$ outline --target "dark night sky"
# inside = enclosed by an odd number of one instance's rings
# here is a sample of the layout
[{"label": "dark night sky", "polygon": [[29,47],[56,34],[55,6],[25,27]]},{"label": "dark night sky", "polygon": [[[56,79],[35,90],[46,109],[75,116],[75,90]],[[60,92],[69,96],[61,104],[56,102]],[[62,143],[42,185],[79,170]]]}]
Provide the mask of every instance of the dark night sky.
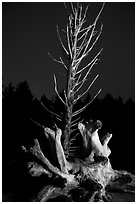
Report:
[{"label": "dark night sky", "polygon": [[[61,54],[56,32],[56,24],[63,28],[67,22],[67,17],[65,8],[63,3],[59,2],[53,3],[54,2],[36,3],[8,3],[4,2],[2,11],[3,19],[2,29],[3,35],[3,55],[2,59],[3,69],[3,84],[6,84],[12,81],[14,85],[15,85],[22,81],[27,80],[34,96],[39,98],[44,94],[49,98],[53,93],[53,73],[56,73],[59,82],[59,88],[64,87],[65,79],[61,73],[65,74],[62,67],[51,60],[47,54],[48,50],[57,59]],[[99,97],[104,97],[108,92],[115,98],[121,96],[125,101],[131,97],[134,101],[134,85],[135,79],[134,75],[135,67],[134,59],[135,41],[135,32],[134,28],[135,22],[135,3],[129,3],[111,2],[106,4],[100,19],[104,26],[102,35],[95,49],[95,51],[103,47],[103,53],[101,54],[99,63],[92,72],[93,76],[98,73],[100,76],[93,88],[94,89],[102,88],[103,90]],[[102,3],[89,3],[88,22],[90,25],[100,9]]]}]

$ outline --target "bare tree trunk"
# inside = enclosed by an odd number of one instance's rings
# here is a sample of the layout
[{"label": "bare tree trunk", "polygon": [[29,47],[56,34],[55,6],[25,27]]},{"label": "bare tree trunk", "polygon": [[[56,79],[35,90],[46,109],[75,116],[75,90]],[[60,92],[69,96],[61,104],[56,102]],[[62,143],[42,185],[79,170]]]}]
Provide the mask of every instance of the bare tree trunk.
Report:
[{"label": "bare tree trunk", "polygon": [[[59,38],[63,47],[70,60],[69,61],[70,66],[67,70],[67,87],[66,94],[67,92],[65,105],[66,107],[65,126],[64,135],[63,133],[64,140],[63,145],[65,152],[66,155],[69,155],[69,149],[70,143],[69,143],[72,127],[73,117],[79,113],[73,113],[73,105],[76,104],[79,99],[87,93],[87,91],[80,95],[78,95],[78,91],[82,88],[92,68],[96,63],[98,60],[98,56],[101,52],[102,48],[99,52],[95,57],[89,64],[82,68],[79,68],[80,65],[82,61],[90,52],[96,43],[102,31],[102,25],[99,32],[95,32],[96,24],[101,13],[103,9],[104,5],[104,3],[102,7],[94,22],[91,26],[84,28],[84,24],[88,8],[87,6],[83,14],[82,11],[82,6],[79,6],[78,2],[77,4],[78,5],[74,8],[73,4],[71,2],[71,6],[72,12],[69,17],[69,22],[67,26],[66,34],[67,40],[67,48],[65,48],[65,46],[62,41],[60,35],[59,36]],[[89,90],[92,85],[98,76],[99,75],[97,75],[90,85],[87,90]],[[82,74],[84,69],[88,70],[85,76],[84,75],[82,79]],[[92,40],[94,36],[96,38],[94,40],[91,45],[91,38]],[[80,112],[82,111],[81,109]],[[59,30],[58,33],[59,34]]]},{"label": "bare tree trunk", "polygon": [[70,155],[69,154],[69,144],[71,143],[69,143],[71,131],[72,119],[73,110],[74,98],[74,94],[73,90],[75,83],[75,70],[73,70],[73,66],[71,66],[69,72],[68,80],[67,95],[66,112],[65,122],[66,122],[65,126],[64,135],[64,142],[63,146],[65,151],[66,156]]}]

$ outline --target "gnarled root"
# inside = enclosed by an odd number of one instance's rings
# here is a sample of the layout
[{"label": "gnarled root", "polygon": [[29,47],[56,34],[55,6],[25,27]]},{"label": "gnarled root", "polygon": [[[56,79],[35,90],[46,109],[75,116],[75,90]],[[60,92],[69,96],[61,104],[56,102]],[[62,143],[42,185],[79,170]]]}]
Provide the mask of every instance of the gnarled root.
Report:
[{"label": "gnarled root", "polygon": [[[57,177],[65,181],[63,187],[47,186],[39,193],[37,199],[34,201],[40,201],[44,202],[54,198],[59,197],[63,195],[67,197],[67,201],[81,201],[82,197],[87,201],[110,201],[112,197],[105,192],[110,190],[117,189],[121,190],[125,189],[125,192],[131,191],[135,192],[131,185],[129,190],[127,183],[131,181],[125,182],[126,188],[123,184],[120,188],[120,178],[124,179],[129,177],[127,172],[121,171],[114,171],[111,166],[109,156],[111,152],[108,146],[108,142],[111,140],[112,135],[108,133],[103,137],[101,142],[98,134],[98,130],[102,127],[102,123],[99,120],[94,123],[91,121],[87,124],[78,123],[78,128],[80,132],[83,139],[83,146],[84,150],[91,148],[87,157],[82,160],[76,158],[74,161],[68,162],[65,155],[61,142],[62,131],[57,127],[55,132],[49,128],[44,128],[44,132],[50,143],[51,149],[55,148],[56,155],[57,161],[58,159],[59,168],[55,166],[46,158],[41,149],[39,143],[37,139],[34,140],[35,144],[29,151],[40,161],[40,164],[33,162],[29,162],[29,171],[32,176],[40,176],[41,174],[45,174],[49,177]],[[81,198],[80,194],[76,199],[75,192],[79,193],[80,192],[84,193]],[[22,148],[27,152],[26,147]],[[85,184],[88,182],[88,185]]]}]

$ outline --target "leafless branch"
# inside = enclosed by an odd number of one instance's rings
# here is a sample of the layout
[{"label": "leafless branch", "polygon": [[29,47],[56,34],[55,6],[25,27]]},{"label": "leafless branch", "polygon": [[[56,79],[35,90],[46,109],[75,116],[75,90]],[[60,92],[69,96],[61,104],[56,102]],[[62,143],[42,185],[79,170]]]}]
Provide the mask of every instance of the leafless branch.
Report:
[{"label": "leafless branch", "polygon": [[57,60],[54,58],[53,57],[48,51],[48,55],[56,62],[63,65],[66,70],[68,70],[68,69],[61,57],[60,56],[60,60]]},{"label": "leafless branch", "polygon": [[56,117],[57,120],[62,121],[61,119]]},{"label": "leafless branch", "polygon": [[97,18],[96,16],[96,21],[97,23],[98,19],[100,16],[102,12],[105,5],[105,2],[103,2],[102,6],[99,12]]},{"label": "leafless branch", "polygon": [[[85,28],[83,28],[83,29],[79,31],[79,34],[83,33],[82,32],[86,33],[89,28],[90,30],[93,26],[93,24]],[[78,40],[79,40],[79,39],[78,38]]]},{"label": "leafless branch", "polygon": [[77,131],[77,128],[73,129],[71,129],[70,133],[74,133],[72,132]]},{"label": "leafless branch", "polygon": [[[87,36],[93,25],[90,25],[87,29],[83,35],[83,37],[84,37],[82,42],[81,43],[79,50],[79,52],[77,56],[77,59],[79,57],[84,47],[87,46],[88,41],[87,40]],[[77,60],[77,61],[81,61],[83,59],[84,55],[83,53],[82,56],[78,59]]]},{"label": "leafless branch", "polygon": [[[86,34],[86,37],[88,33],[92,27],[92,25],[82,30],[82,33],[85,29],[86,30],[78,39],[79,42]],[[83,41],[82,41],[83,43],[85,42]],[[79,33],[80,33],[80,32],[79,31]],[[81,44],[82,44],[82,43],[81,42]],[[82,46],[81,45],[81,47],[82,47]]]},{"label": "leafless branch", "polygon": [[78,95],[77,99],[74,100],[74,104],[76,102],[88,92],[91,87],[94,83],[96,79],[97,79],[99,75],[98,74],[90,84],[88,88],[87,88],[85,92],[84,92],[80,95]]},{"label": "leafless branch", "polygon": [[79,125],[77,124],[84,121],[84,119],[81,120],[76,122],[77,123],[72,123],[72,127],[75,127],[73,126]]},{"label": "leafless branch", "polygon": [[82,118],[80,117],[79,117],[73,121],[72,124],[74,123],[80,119]]},{"label": "leafless branch", "polygon": [[71,127],[73,127],[77,125],[79,123],[77,122],[71,125]]},{"label": "leafless branch", "polygon": [[98,59],[95,59],[95,60],[91,66],[82,80],[83,81],[80,81],[77,85],[81,84],[76,90],[74,93],[75,94],[80,90],[87,79],[88,76],[91,70],[95,64]]},{"label": "leafless branch", "polygon": [[61,57],[60,58],[60,59],[62,63],[62,64],[67,71],[68,69],[68,68],[65,64]]},{"label": "leafless branch", "polygon": [[64,6],[69,16],[69,12],[68,9],[66,5],[66,2],[64,2]]},{"label": "leafless branch", "polygon": [[71,58],[72,60],[72,54],[70,42],[69,35],[69,29],[67,24],[67,39],[69,51]]},{"label": "leafless branch", "polygon": [[[83,53],[84,55],[88,55],[86,54],[89,53],[89,52],[93,47],[97,41],[102,31],[103,26],[102,25],[99,33],[99,34],[96,39],[94,43],[93,43],[91,47],[87,52],[86,51],[92,38],[93,36],[94,31],[96,26],[96,24],[101,13],[104,7],[104,2],[99,13],[94,22],[94,25],[91,33],[87,44],[85,48]],[[85,53],[85,52],[87,53],[85,54]]]},{"label": "leafless branch", "polygon": [[29,119],[36,124],[44,129],[45,127],[39,123],[35,121],[31,118]]},{"label": "leafless branch", "polygon": [[71,1],[71,6],[73,14],[75,15],[73,4]]},{"label": "leafless branch", "polygon": [[67,33],[64,29],[60,29],[66,34]]},{"label": "leafless branch", "polygon": [[59,31],[58,24],[57,26],[57,31],[59,39],[60,42],[63,49],[68,56],[69,54],[69,53],[65,47],[62,41]]},{"label": "leafless branch", "polygon": [[[87,56],[89,53],[91,51],[98,40],[102,32],[103,26],[102,24],[98,35],[95,40],[92,44],[92,45],[84,55],[85,56]],[[85,48],[84,52],[85,52],[87,48]],[[87,45],[86,47],[88,47],[88,42]],[[92,33],[92,35],[93,35],[93,34]]]},{"label": "leafless branch", "polygon": [[85,10],[83,21],[84,21],[85,17],[86,17],[89,6],[88,4]]},{"label": "leafless branch", "polygon": [[76,138],[79,133],[76,134],[76,135],[69,139],[71,140],[69,141],[70,145],[73,144],[76,139]]},{"label": "leafless branch", "polygon": [[48,51],[48,55],[56,62],[61,64],[63,63],[59,60],[57,60],[54,58],[53,57]]},{"label": "leafless branch", "polygon": [[74,90],[77,85],[79,85],[79,81],[82,75],[80,74],[77,79],[74,85],[72,90]]},{"label": "leafless branch", "polygon": [[73,117],[77,115],[83,111],[86,107],[90,105],[99,94],[101,91],[101,89],[100,89],[91,101],[82,108],[73,113],[72,116]]},{"label": "leafless branch", "polygon": [[79,19],[79,25],[81,23],[82,13],[82,5],[78,8],[80,8]]},{"label": "leafless branch", "polygon": [[59,94],[57,90],[57,83],[55,75],[54,76],[54,80],[55,86],[54,87],[55,91],[57,94],[57,95],[63,104],[65,105],[65,103]]},{"label": "leafless branch", "polygon": [[63,117],[57,114],[52,111],[50,111],[41,101],[41,105],[49,112],[59,118],[61,118]]},{"label": "leafless branch", "polygon": [[84,67],[80,69],[80,70],[75,73],[78,74],[82,72],[92,64],[97,58],[101,53],[103,49],[103,47],[96,55],[93,60]]}]

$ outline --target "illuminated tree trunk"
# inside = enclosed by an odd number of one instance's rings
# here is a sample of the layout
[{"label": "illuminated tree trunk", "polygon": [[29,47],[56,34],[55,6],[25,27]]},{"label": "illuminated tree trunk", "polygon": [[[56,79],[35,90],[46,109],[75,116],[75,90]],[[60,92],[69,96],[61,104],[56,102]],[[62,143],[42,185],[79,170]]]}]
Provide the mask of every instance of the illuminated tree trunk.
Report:
[{"label": "illuminated tree trunk", "polygon": [[[63,141],[64,139],[63,145],[65,152],[66,156],[69,156],[70,142],[70,136],[73,131],[72,125],[78,125],[79,120],[74,124],[76,120],[78,115],[91,103],[96,96],[100,93],[101,89],[98,92],[94,98],[85,106],[78,110],[74,112],[73,107],[78,101],[81,98],[87,93],[95,81],[99,77],[97,75],[86,90],[84,93],[79,94],[79,92],[83,87],[93,67],[97,62],[102,49],[100,50],[90,62],[83,67],[80,66],[84,58],[88,56],[97,42],[100,36],[102,31],[103,26],[102,24],[99,31],[96,30],[96,25],[104,6],[104,3],[93,24],[86,27],[83,25],[85,24],[88,7],[88,5],[84,11],[83,6],[78,4],[75,8],[71,2],[71,12],[69,16],[69,21],[66,30],[63,30],[65,34],[64,34],[68,42],[63,43],[58,26],[57,31],[59,39],[65,55],[66,55],[66,59],[69,59],[69,67],[67,67],[61,56],[59,60],[54,59],[49,53],[53,60],[63,65],[67,72],[66,77],[67,75],[67,89],[68,90],[64,91],[65,97],[65,101],[61,98],[57,90],[57,85],[56,78],[54,75],[55,90],[60,99],[66,107],[65,124],[65,128],[63,134]],[[83,73],[86,69],[86,74],[84,75]]]}]

